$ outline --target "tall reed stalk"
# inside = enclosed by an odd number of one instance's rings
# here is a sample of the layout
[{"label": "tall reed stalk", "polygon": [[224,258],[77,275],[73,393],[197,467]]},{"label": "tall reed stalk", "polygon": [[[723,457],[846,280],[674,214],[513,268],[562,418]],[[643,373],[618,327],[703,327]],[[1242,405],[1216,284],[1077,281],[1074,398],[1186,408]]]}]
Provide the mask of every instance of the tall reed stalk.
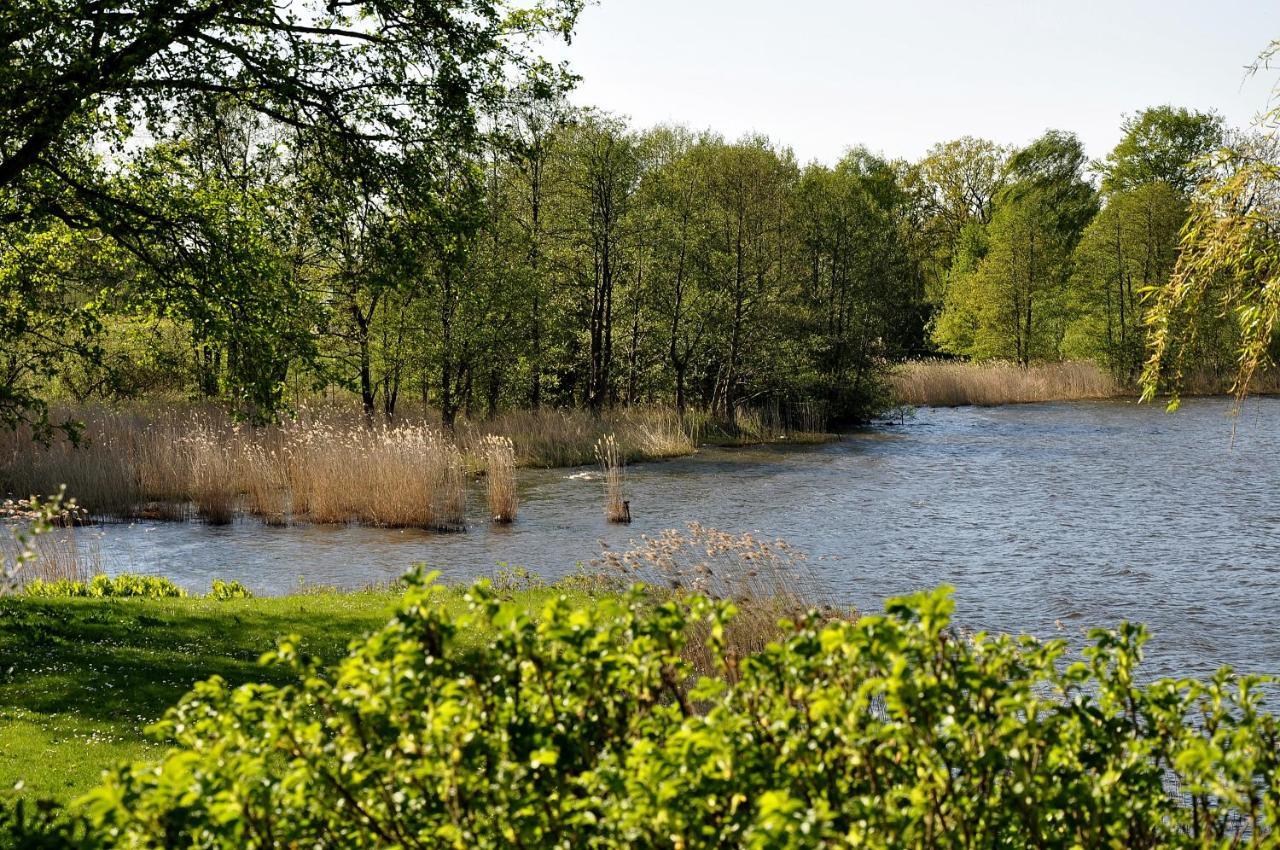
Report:
[{"label": "tall reed stalk", "polygon": [[625,464],[614,434],[607,434],[596,441],[594,452],[602,471],[605,487],[605,501],[604,514],[607,521],[617,523],[631,523],[630,503],[625,496]]},{"label": "tall reed stalk", "polygon": [[518,498],[515,475],[515,456],[512,441],[506,437],[490,435],[484,438],[481,444],[485,467],[486,498],[490,517],[494,522],[504,524],[514,522],[518,508]]},{"label": "tall reed stalk", "polygon": [[[101,552],[95,540],[83,542],[74,525],[55,528],[30,537],[25,544],[29,555],[16,576],[19,586],[33,580],[54,581],[62,580],[83,581],[103,571]],[[19,555],[19,543],[11,528],[0,528],[0,567],[9,562],[16,563]]]}]

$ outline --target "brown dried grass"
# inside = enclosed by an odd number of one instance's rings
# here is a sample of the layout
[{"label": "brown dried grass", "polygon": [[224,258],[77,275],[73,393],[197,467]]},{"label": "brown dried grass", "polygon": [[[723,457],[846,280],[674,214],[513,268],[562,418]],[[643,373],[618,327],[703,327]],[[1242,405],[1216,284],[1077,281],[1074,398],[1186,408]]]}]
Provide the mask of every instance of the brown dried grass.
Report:
[{"label": "brown dried grass", "polygon": [[[93,541],[83,543],[74,526],[64,526],[31,536],[24,547],[34,556],[24,562],[14,576],[20,586],[31,580],[57,581],[61,580],[86,581],[94,575],[104,572],[100,549]],[[16,527],[9,525],[0,531],[0,567],[17,563],[22,550],[14,533]]]},{"label": "brown dried grass", "polygon": [[608,434],[598,439],[594,448],[595,456],[602,472],[605,489],[605,497],[604,514],[607,521],[617,523],[631,523],[630,504],[625,495],[625,463],[614,435]]},{"label": "brown dried grass", "polygon": [[1112,398],[1126,394],[1126,389],[1107,372],[1091,362],[1072,361],[1024,366],[1002,361],[980,363],[938,360],[923,360],[900,364],[891,371],[890,380],[895,398],[899,403],[918,406],[994,405],[1053,401]]},{"label": "brown dried grass", "polygon": [[304,513],[313,523],[343,523],[353,521],[376,526],[456,530],[465,526],[466,485],[465,468],[459,449],[439,431],[424,425],[377,426],[370,428],[359,425],[347,426],[320,423],[286,426],[280,466],[268,465],[269,475],[279,470],[287,481],[295,516]]},{"label": "brown dried grass", "polygon": [[466,488],[465,465],[457,446],[440,431],[427,425],[367,426],[335,416],[303,417],[280,426],[253,429],[233,422],[219,411],[191,409],[176,413],[118,414],[90,408],[80,414],[87,427],[79,447],[62,438],[45,447],[33,441],[28,431],[0,432],[0,491],[17,495],[52,493],[65,481],[68,492],[97,517],[183,519],[192,513],[210,523],[231,523],[241,505],[268,524],[284,524],[291,519],[325,523],[358,522],[382,526],[456,530],[465,524]]},{"label": "brown dried grass", "polygon": [[480,441],[485,467],[485,479],[486,499],[491,520],[503,524],[512,523],[516,518],[518,507],[518,494],[516,486],[515,457],[512,441],[506,437],[491,435]]},{"label": "brown dried grass", "polygon": [[512,441],[517,466],[551,468],[585,465],[593,462],[595,442],[607,434],[613,434],[623,458],[631,461],[689,455],[697,448],[694,436],[674,410],[656,406],[634,406],[607,413],[598,419],[586,411],[543,408],[535,410],[513,410],[483,422],[463,422],[458,425],[459,441],[470,455],[483,456],[478,446],[486,435],[504,436]]}]

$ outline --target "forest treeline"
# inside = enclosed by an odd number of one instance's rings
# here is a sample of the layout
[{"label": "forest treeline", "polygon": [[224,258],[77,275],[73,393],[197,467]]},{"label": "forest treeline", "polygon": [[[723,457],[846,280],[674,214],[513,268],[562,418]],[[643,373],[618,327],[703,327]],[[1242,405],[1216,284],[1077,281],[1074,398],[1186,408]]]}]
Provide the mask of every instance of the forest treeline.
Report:
[{"label": "forest treeline", "polygon": [[[270,419],[303,397],[335,387],[359,400],[370,417],[419,402],[440,410],[446,424],[515,407],[660,404],[707,409],[730,421],[740,407],[819,404],[836,423],[861,419],[885,403],[885,366],[903,358],[941,354],[1027,363],[1066,358],[1094,359],[1126,382],[1137,379],[1147,350],[1143,295],[1169,279],[1194,190],[1214,169],[1205,159],[1229,133],[1217,115],[1161,105],[1125,118],[1121,143],[1103,160],[1090,163],[1076,135],[1051,130],[1021,149],[970,137],[936,145],[918,162],[889,159],[855,146],[836,164],[800,163],[784,143],[761,136],[730,139],[680,126],[638,128],[607,112],[568,106],[569,74],[504,41],[513,31],[568,32],[578,6],[548,1],[535,18],[494,19],[486,30],[460,12],[449,38],[419,43],[400,3],[375,4],[393,33],[362,54],[332,44],[373,40],[317,10],[311,18],[206,21],[208,55],[173,54],[192,68],[161,66],[71,113],[52,142],[42,137],[38,66],[21,100],[0,104],[42,152],[25,162],[26,144],[5,146],[0,224],[0,412],[10,423],[42,416],[49,399],[201,398],[220,401],[252,419]],[[1232,361],[1236,344],[1231,322],[1204,324],[1191,343],[1196,362],[1218,368]],[[399,67],[404,55],[432,56],[439,70],[426,86]],[[271,59],[284,46],[324,71],[313,79]],[[319,94],[332,78],[348,83],[329,95],[350,99],[347,111],[330,110]],[[230,44],[217,26],[260,28],[260,40]],[[190,21],[175,12],[171,35],[180,45]]]},{"label": "forest treeline", "polygon": [[[935,352],[1027,362],[1069,358],[1094,359],[1131,381],[1144,360],[1143,295],[1171,273],[1191,191],[1203,176],[1191,162],[1221,144],[1223,127],[1216,116],[1161,107],[1127,120],[1124,140],[1104,162],[1090,164],[1076,136],[1054,130],[1021,150],[970,137],[935,146],[920,162],[891,161],[856,148],[835,165],[799,164],[789,150],[759,135],[733,141],[671,125],[637,131],[615,116],[550,103],[505,115],[510,124],[431,196],[428,214],[375,174],[347,172],[247,111],[224,105],[131,163],[131,189],[181,208],[196,205],[202,243],[171,248],[201,252],[182,276],[189,286],[235,296],[198,304],[213,316],[136,300],[136,281],[158,273],[114,241],[54,223],[6,246],[5,269],[47,280],[78,308],[93,299],[93,327],[67,324],[65,334],[92,333],[93,357],[71,343],[56,366],[60,389],[77,398],[186,394],[243,401],[273,411],[295,394],[336,383],[356,393],[368,411],[391,415],[405,398],[426,401],[451,421],[461,412],[485,416],[508,406],[579,405],[594,409],[646,401],[732,412],[738,404],[819,400],[845,421],[865,414],[882,401],[881,366],[888,361]],[[1233,351],[1227,326],[1222,340],[1204,338],[1204,358],[1228,363]]]}]

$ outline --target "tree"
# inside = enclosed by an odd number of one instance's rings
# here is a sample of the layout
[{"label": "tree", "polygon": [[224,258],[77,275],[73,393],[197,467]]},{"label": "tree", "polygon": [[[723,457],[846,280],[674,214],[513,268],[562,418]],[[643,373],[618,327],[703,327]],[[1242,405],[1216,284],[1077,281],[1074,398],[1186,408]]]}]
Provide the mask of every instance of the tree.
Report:
[{"label": "tree", "polygon": [[877,358],[900,353],[889,349],[907,343],[912,334],[909,327],[918,301],[915,266],[899,229],[897,216],[909,200],[890,164],[860,149],[848,153],[833,170],[814,164],[804,170],[796,194],[796,217],[804,250],[805,341],[817,385],[808,391],[826,401],[837,421],[850,421],[865,416],[876,397]]},{"label": "tree", "polygon": [[989,223],[994,210],[995,199],[1008,181],[1007,164],[1011,150],[988,140],[966,136],[956,140],[936,145],[929,150],[919,167],[928,219],[927,229],[935,244],[934,251],[938,270],[934,277],[934,297],[940,301],[944,294],[936,290],[952,266],[961,233],[971,221],[984,225]]},{"label": "tree", "polygon": [[[515,81],[526,79],[538,98],[550,96],[564,77],[563,69],[537,58],[535,47],[548,32],[568,36],[581,4],[578,0],[549,0],[512,7],[498,0],[374,0],[357,4],[304,0],[277,6],[244,0],[100,0],[13,0],[0,11],[0,125],[0,224],[55,218],[73,229],[98,232],[131,253],[157,291],[145,295],[151,304],[184,310],[209,360],[205,374],[224,369],[235,378],[227,387],[242,409],[269,416],[290,358],[309,349],[300,329],[309,319],[273,295],[297,269],[262,261],[257,248],[268,250],[282,234],[253,229],[251,214],[275,212],[262,185],[247,193],[234,179],[216,187],[207,181],[187,199],[166,181],[164,160],[190,141],[189,130],[208,119],[209,103],[231,104],[273,128],[309,138],[318,148],[341,151],[352,172],[386,180],[405,146],[424,152],[425,177],[452,169],[474,156],[482,108],[502,101]],[[153,139],[165,153],[154,155],[146,148]]]},{"label": "tree", "polygon": [[[44,394],[50,381],[69,371],[69,360],[98,360],[98,334],[102,321],[102,295],[128,264],[110,245],[89,238],[57,222],[44,222],[33,225],[0,224],[0,341],[0,425],[11,428],[28,421],[37,440],[49,440],[53,428]],[[70,436],[76,434],[73,422],[55,423]]]},{"label": "tree", "polygon": [[587,344],[585,403],[594,412],[599,413],[610,399],[613,362],[615,290],[623,273],[627,217],[640,172],[635,139],[623,122],[608,115],[587,114],[569,130],[561,166],[567,169],[567,213],[581,223],[571,272],[588,297],[585,305]]},{"label": "tree", "polygon": [[1097,167],[1102,176],[1102,190],[1107,193],[1130,190],[1155,181],[1163,182],[1186,196],[1212,173],[1205,157],[1222,144],[1224,132],[1222,117],[1212,112],[1206,113],[1165,105],[1150,108],[1125,118],[1122,124],[1123,137],[1116,147]]},{"label": "tree", "polygon": [[935,322],[934,339],[944,350],[972,357],[1010,359],[1024,365],[1038,359],[1059,358],[1067,314],[1066,284],[1071,271],[1070,258],[1083,230],[1098,209],[1094,188],[1082,177],[1086,160],[1081,143],[1073,134],[1051,130],[1009,158],[1009,183],[998,195],[990,225],[982,231],[967,230],[962,247],[970,253],[954,264],[958,272],[950,277],[942,313]]},{"label": "tree", "polygon": [[[1150,329],[1148,356],[1142,375],[1143,398],[1149,400],[1165,386],[1172,391],[1171,407],[1176,407],[1183,370],[1200,337],[1225,318],[1233,322],[1239,344],[1233,390],[1240,399],[1247,393],[1258,369],[1274,361],[1272,350],[1280,320],[1280,168],[1279,109],[1272,108],[1259,122],[1260,132],[1233,137],[1203,164],[1209,175],[1193,196],[1176,266],[1168,281],[1158,290],[1147,319]],[[1280,51],[1280,41],[1274,41],[1261,54],[1251,70],[1269,67]]]},{"label": "tree", "polygon": [[1053,225],[1069,248],[1073,248],[1083,230],[1098,210],[1098,200],[1094,187],[1083,177],[1087,161],[1082,144],[1076,134],[1052,129],[1026,147],[1014,152],[1008,164],[1010,182],[1001,194],[1003,198],[1013,200],[1025,195],[1037,194],[1044,211],[1051,216]]},{"label": "tree", "polygon": [[1035,188],[1010,198],[998,208],[987,233],[988,251],[973,271],[955,284],[959,289],[955,298],[972,317],[973,332],[966,348],[959,350],[949,347],[950,338],[938,341],[956,353],[983,359],[1009,359],[1025,366],[1035,360],[1059,358],[1065,311],[1065,286],[1070,249],[1057,225],[1057,212],[1046,193]]},{"label": "tree", "polygon": [[755,335],[762,329],[756,320],[776,297],[784,269],[783,235],[789,213],[788,204],[799,171],[789,151],[779,154],[765,137],[753,136],[731,145],[718,146],[711,157],[709,177],[709,199],[714,206],[716,247],[713,259],[718,289],[726,300],[722,321],[721,349],[711,402],[732,425],[747,377],[744,373],[747,351],[763,341]]},{"label": "tree", "polygon": [[1150,327],[1149,353],[1142,376],[1143,398],[1150,399],[1165,386],[1173,392],[1172,406],[1176,406],[1183,371],[1199,340],[1220,316],[1233,320],[1239,343],[1234,391],[1239,397],[1247,393],[1256,371],[1273,360],[1273,348],[1280,317],[1280,141],[1272,134],[1253,134],[1234,139],[1212,161],[1216,175],[1193,197],[1177,263],[1170,278],[1157,292],[1147,320]]},{"label": "tree", "polygon": [[[282,6],[264,5],[256,0],[104,0],[90,4],[71,0],[11,0],[0,19],[0,40],[7,52],[0,71],[0,121],[7,131],[0,149],[0,190],[16,186],[33,170],[61,179],[61,159],[87,134],[106,130],[96,110],[124,118],[132,130],[145,126],[154,133],[171,126],[171,118],[213,96],[229,96],[277,122],[325,134],[332,140],[373,149],[390,140],[438,147],[473,129],[472,103],[497,95],[493,85],[509,76],[511,64],[541,75],[552,69],[532,59],[526,47],[550,30],[568,36],[581,3],[555,0],[512,8],[494,0],[375,0],[358,4],[302,0]],[[93,188],[66,181],[76,191]]]},{"label": "tree", "polygon": [[705,343],[714,308],[713,295],[697,271],[704,264],[710,224],[707,207],[709,157],[714,140],[698,138],[683,128],[661,127],[647,133],[642,142],[648,163],[638,199],[647,213],[647,227],[653,255],[649,279],[662,326],[663,347],[671,374],[674,404],[681,415],[686,411],[688,378],[691,365]]},{"label": "tree", "polygon": [[377,391],[386,376],[375,374],[374,347],[377,330],[374,320],[390,299],[410,286],[395,237],[401,206],[416,207],[414,168],[401,164],[394,197],[389,183],[367,172],[341,150],[308,144],[304,149],[300,172],[300,206],[316,244],[315,273],[321,280],[330,308],[328,330],[343,350],[334,352],[344,361],[354,361],[355,379],[366,421],[373,421]]},{"label": "tree", "polygon": [[1111,194],[1102,210],[1085,231],[1075,252],[1071,285],[1072,309],[1077,315],[1067,330],[1066,354],[1098,360],[1122,380],[1131,381],[1139,374],[1145,355],[1144,299],[1149,290],[1166,282],[1176,262],[1179,232],[1186,217],[1187,205],[1179,191],[1167,183],[1157,180]]},{"label": "tree", "polygon": [[545,340],[547,321],[547,274],[544,267],[548,168],[558,134],[570,121],[570,108],[560,96],[540,100],[531,93],[512,112],[505,136],[510,142],[511,153],[518,175],[517,183],[519,200],[514,203],[514,217],[522,229],[527,248],[527,277],[525,282],[528,296],[530,334],[528,350],[529,366],[529,404],[535,409],[541,406],[545,368]]}]

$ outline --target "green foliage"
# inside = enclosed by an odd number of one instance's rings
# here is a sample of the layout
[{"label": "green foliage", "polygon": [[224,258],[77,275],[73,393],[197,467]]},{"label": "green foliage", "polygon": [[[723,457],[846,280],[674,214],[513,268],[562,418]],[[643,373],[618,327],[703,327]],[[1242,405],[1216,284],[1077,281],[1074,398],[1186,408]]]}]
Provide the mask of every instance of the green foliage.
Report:
[{"label": "green foliage", "polygon": [[30,422],[38,439],[48,440],[55,425],[74,435],[73,423],[50,423],[45,388],[60,373],[99,359],[98,335],[101,328],[102,293],[119,273],[119,253],[55,221],[0,224],[0,340],[0,427],[14,427],[21,422]]},{"label": "green foliage", "polygon": [[[295,208],[305,148],[333,153],[328,166],[348,184],[354,175],[406,174],[405,161],[415,160],[419,183],[472,165],[486,114],[514,97],[540,101],[562,91],[570,78],[563,68],[539,57],[547,37],[568,39],[582,4],[577,0],[509,4],[498,0],[374,0],[354,4],[296,0],[285,8],[265,7],[255,0],[153,0],[82,3],[71,0],[11,0],[0,13],[0,39],[7,48],[0,79],[0,238],[43,258],[45,238],[69,227],[87,244],[131,258],[127,305],[115,305],[130,317],[179,322],[189,334],[201,394],[226,400],[238,411],[256,420],[275,417],[291,366],[324,371],[313,345],[323,320],[308,271],[327,266],[322,233],[300,233],[307,214]],[[20,343],[0,355],[0,425],[30,420],[47,431],[48,374],[74,354],[96,351],[103,310],[91,293],[111,291],[104,281],[87,295],[61,278],[56,260],[41,270],[14,263],[8,244],[0,244],[0,335]],[[439,238],[459,236],[458,228],[438,224]],[[380,277],[381,269],[358,270],[367,283]]]},{"label": "green foliage", "polygon": [[1122,124],[1123,138],[1098,167],[1102,174],[1102,189],[1108,193],[1132,190],[1154,182],[1163,182],[1182,195],[1189,195],[1202,181],[1211,176],[1211,165],[1205,158],[1223,143],[1224,135],[1223,120],[1220,115],[1164,105],[1147,109],[1125,118]]},{"label": "green foliage", "polygon": [[824,400],[839,423],[865,419],[884,402],[877,363],[884,357],[898,358],[922,332],[924,306],[919,296],[918,257],[913,254],[909,234],[914,230],[904,176],[896,172],[894,165],[859,149],[851,152],[833,169],[811,164],[801,175],[794,202],[808,271],[801,285],[801,302],[794,315],[793,334],[802,341],[805,353],[791,361],[805,366],[793,372],[808,377],[807,394]]},{"label": "green foliage", "polygon": [[1150,290],[1167,282],[1176,262],[1180,229],[1187,216],[1187,200],[1167,183],[1158,180],[1109,195],[1105,206],[1087,227],[1075,252],[1070,292],[1072,319],[1062,346],[1066,356],[1097,361],[1122,380],[1131,381],[1139,375],[1146,356],[1145,301]]},{"label": "green foliage", "polygon": [[[479,583],[466,596],[466,611],[450,617],[440,589],[415,578],[390,624],[359,642],[336,668],[325,670],[288,638],[264,661],[293,671],[290,684],[231,687],[218,677],[200,684],[155,730],[175,745],[160,765],[118,769],[80,803],[96,834],[113,846],[810,847],[844,844],[874,847],[1273,847],[1270,828],[1280,814],[1280,725],[1259,708],[1262,680],[1221,673],[1210,681],[1138,683],[1143,629],[1097,630],[1082,660],[1069,661],[1064,642],[957,633],[950,627],[951,601],[946,590],[889,601],[884,615],[850,621],[807,618],[755,657],[722,657],[724,628],[734,606],[695,598],[658,604],[634,593],[579,609],[553,596],[536,618]],[[720,661],[721,677],[694,682],[681,652],[695,623]],[[494,635],[489,645],[463,647],[459,637],[475,626]]]},{"label": "green foliage", "polygon": [[59,806],[45,801],[32,803],[25,800],[18,800],[11,807],[0,802],[0,850],[58,850],[62,848],[75,848],[85,850],[106,846],[105,841],[94,833],[85,820],[69,814]]},{"label": "green foliage", "polygon": [[1057,226],[1057,213],[1047,192],[1029,189],[1001,202],[983,236],[985,252],[971,271],[965,274],[966,262],[957,262],[942,314],[935,325],[935,340],[950,352],[980,359],[1005,359],[1022,364],[1059,358],[1066,313],[1066,282],[1069,271],[1070,245]]},{"label": "green foliage", "polygon": [[233,599],[245,599],[252,598],[253,594],[238,580],[227,581],[219,579],[213,579],[208,597],[218,601],[223,601]]},{"label": "green foliage", "polygon": [[1007,359],[1024,365],[1036,360],[1059,359],[1069,312],[1068,284],[1072,254],[1083,230],[1097,211],[1096,193],[1082,175],[1086,162],[1080,141],[1073,135],[1052,130],[1012,156],[1008,164],[1008,184],[998,193],[989,225],[979,231],[978,219],[968,222],[958,238],[940,314],[932,330],[935,342],[951,353],[982,359]]},{"label": "green foliage", "polygon": [[[94,576],[88,581],[65,579],[48,580],[34,579],[25,583],[22,591],[28,596],[46,598],[123,598],[127,597],[150,598],[179,598],[187,596],[187,592],[168,578],[157,576],[150,576],[125,573],[113,577],[102,574]],[[215,582],[215,595],[218,589]],[[228,596],[218,598],[234,598]]]},{"label": "green foliage", "polygon": [[1240,137],[1212,158],[1215,176],[1192,200],[1190,213],[1183,231],[1178,260],[1171,276],[1158,289],[1148,317],[1150,345],[1142,377],[1144,397],[1150,399],[1165,386],[1174,393],[1171,404],[1175,407],[1184,369],[1194,364],[1195,354],[1222,318],[1228,319],[1237,341],[1235,391],[1240,397],[1247,393],[1256,371],[1274,361],[1275,334],[1280,322],[1280,249],[1274,233],[1280,219],[1280,149],[1273,134]]}]

